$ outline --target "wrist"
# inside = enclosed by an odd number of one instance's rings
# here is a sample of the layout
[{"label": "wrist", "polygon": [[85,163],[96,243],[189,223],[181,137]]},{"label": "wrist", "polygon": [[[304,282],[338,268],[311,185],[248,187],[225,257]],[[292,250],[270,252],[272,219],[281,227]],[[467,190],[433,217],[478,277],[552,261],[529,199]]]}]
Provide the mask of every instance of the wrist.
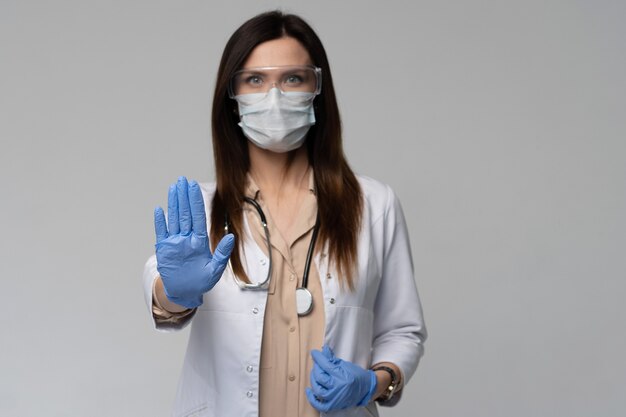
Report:
[{"label": "wrist", "polygon": [[189,309],[189,308],[181,305],[174,302],[169,299],[165,290],[161,277],[159,276],[155,281],[153,289],[153,296],[157,305],[162,309],[170,313],[180,313],[185,311]]},{"label": "wrist", "polygon": [[374,400],[378,399],[382,394],[384,394],[387,388],[391,383],[392,379],[389,373],[383,370],[376,370],[375,373],[377,377],[377,388],[375,393],[373,397]]},{"label": "wrist", "polygon": [[387,366],[376,366],[373,370],[377,375],[379,379],[378,389],[374,398],[377,401],[383,403],[389,401],[393,396],[397,390],[399,385],[399,376],[396,370]]}]

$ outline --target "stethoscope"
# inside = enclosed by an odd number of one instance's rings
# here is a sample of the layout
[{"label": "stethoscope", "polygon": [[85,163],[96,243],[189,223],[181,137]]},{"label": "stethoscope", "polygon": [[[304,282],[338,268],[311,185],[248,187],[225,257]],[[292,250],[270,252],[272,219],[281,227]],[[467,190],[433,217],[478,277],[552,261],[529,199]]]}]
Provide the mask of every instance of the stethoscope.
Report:
[{"label": "stethoscope", "polygon": [[[296,289],[296,308],[298,316],[303,316],[308,314],[312,311],[313,305],[313,296],[307,288],[309,273],[315,245],[319,229],[319,213],[318,213],[308,250],[303,274],[302,285]],[[246,290],[268,290],[272,272],[272,260],[270,235],[265,214],[257,201],[249,197],[244,197],[244,201],[252,205],[256,210],[259,215],[264,231],[268,253],[269,263],[267,275],[264,280],[256,283],[247,283],[242,281],[234,274],[230,260],[228,262],[228,267],[235,281],[240,288]],[[229,233],[229,226],[228,217],[226,215],[224,228],[225,233]]]}]

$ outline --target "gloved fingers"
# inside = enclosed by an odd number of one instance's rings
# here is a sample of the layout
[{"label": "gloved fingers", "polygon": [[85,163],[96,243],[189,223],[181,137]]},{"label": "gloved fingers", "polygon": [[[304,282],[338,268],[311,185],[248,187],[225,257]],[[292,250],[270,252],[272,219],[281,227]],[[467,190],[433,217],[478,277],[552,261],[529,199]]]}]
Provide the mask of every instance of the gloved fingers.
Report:
[{"label": "gloved fingers", "polygon": [[310,377],[312,385],[316,384],[328,389],[332,387],[332,377],[328,373],[324,371],[316,364],[314,364],[311,371]]},{"label": "gloved fingers", "polygon": [[195,181],[189,181],[189,200],[192,222],[192,226],[194,233],[200,237],[207,237],[206,217],[205,208],[202,193],[199,184]]},{"label": "gloved fingers", "polygon": [[319,385],[315,376],[312,370],[309,376],[310,382],[311,387],[317,386]]},{"label": "gloved fingers", "polygon": [[318,399],[323,400],[327,400],[330,396],[330,390],[325,386],[319,383],[319,382],[316,378],[312,372],[310,378],[310,384],[311,384],[310,388]]},{"label": "gloved fingers", "polygon": [[333,362],[330,361],[328,357],[319,350],[314,349],[310,352],[314,361],[322,370],[331,375],[335,372],[336,366]]},{"label": "gloved fingers", "polygon": [[322,401],[317,398],[316,397],[310,387],[305,388],[305,393],[310,404],[316,409],[321,412],[326,412],[330,410],[330,404]]},{"label": "gloved fingers", "polygon": [[184,176],[180,176],[177,182],[178,208],[178,212],[180,228],[180,233],[183,235],[189,235],[191,231],[192,226],[192,222],[190,206],[188,192],[188,184],[187,180]]},{"label": "gloved fingers", "polygon": [[156,238],[156,243],[160,242],[168,237],[167,225],[166,224],[165,217],[162,207],[157,207],[154,211],[154,222]]},{"label": "gloved fingers", "polygon": [[316,384],[309,387],[317,399],[324,402],[327,402],[333,397],[332,392]]},{"label": "gloved fingers", "polygon": [[170,235],[178,234],[180,232],[178,210],[178,202],[177,189],[176,184],[172,184],[169,188],[168,193],[168,229]]}]

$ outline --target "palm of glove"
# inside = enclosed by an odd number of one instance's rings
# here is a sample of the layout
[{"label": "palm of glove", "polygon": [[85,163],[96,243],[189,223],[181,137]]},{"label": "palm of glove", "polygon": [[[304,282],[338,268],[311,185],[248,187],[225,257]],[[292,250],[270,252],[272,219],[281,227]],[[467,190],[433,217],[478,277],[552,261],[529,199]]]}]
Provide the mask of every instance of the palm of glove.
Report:
[{"label": "palm of glove", "polygon": [[211,262],[212,258],[208,244],[208,239],[199,237],[195,233],[186,236],[178,234],[167,238],[156,245],[157,267],[162,279],[166,295],[173,302],[191,308],[201,304],[202,295],[213,287],[219,279],[214,272],[214,266]]},{"label": "palm of glove", "polygon": [[313,350],[312,355],[314,362],[310,378],[312,387],[306,389],[307,398],[313,407],[320,411],[324,412],[367,405],[375,392],[377,383],[374,371],[364,369],[356,364],[335,357],[331,349],[325,345],[321,351]]},{"label": "palm of glove", "polygon": [[211,254],[208,242],[204,204],[199,185],[194,181],[187,183],[186,178],[181,177],[176,184],[171,186],[168,195],[168,221],[166,226],[164,213],[160,207],[155,210],[155,228],[157,239],[156,247],[157,267],[163,283],[166,295],[170,301],[188,308],[194,308],[202,304],[202,295],[214,287],[219,280],[225,268],[234,245],[234,236],[229,234],[221,240],[214,254]]}]

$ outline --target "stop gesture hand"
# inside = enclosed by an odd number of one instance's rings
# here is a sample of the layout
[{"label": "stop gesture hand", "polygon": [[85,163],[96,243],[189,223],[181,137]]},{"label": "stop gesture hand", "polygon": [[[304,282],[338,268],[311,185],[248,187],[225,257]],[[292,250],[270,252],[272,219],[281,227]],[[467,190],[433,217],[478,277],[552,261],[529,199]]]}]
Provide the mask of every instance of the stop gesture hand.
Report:
[{"label": "stop gesture hand", "polygon": [[235,239],[232,233],[224,236],[212,255],[209,247],[205,209],[200,186],[193,180],[189,182],[185,177],[180,177],[175,185],[170,186],[168,196],[168,220],[166,225],[164,212],[160,206],[155,209],[154,218],[156,237],[156,247],[157,269],[160,274],[167,298],[176,304],[189,308],[195,308],[202,304],[202,295],[213,288],[222,275],[234,246]]}]

